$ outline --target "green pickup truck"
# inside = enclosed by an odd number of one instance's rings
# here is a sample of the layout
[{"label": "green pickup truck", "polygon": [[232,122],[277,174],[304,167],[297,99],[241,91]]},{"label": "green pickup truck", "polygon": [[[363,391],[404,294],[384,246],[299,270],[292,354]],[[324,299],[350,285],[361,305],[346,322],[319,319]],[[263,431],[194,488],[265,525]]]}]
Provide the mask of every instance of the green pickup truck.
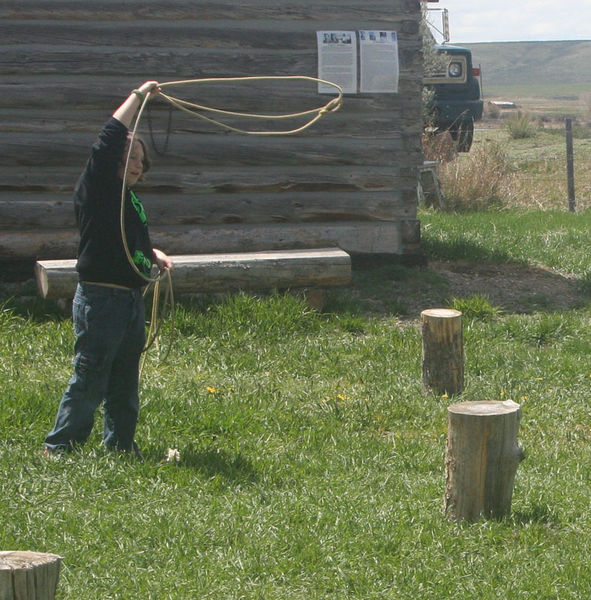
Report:
[{"label": "green pickup truck", "polygon": [[474,122],[482,119],[483,105],[479,81],[479,70],[473,67],[471,52],[465,48],[449,45],[437,45],[436,50],[443,59],[439,69],[425,78],[424,82],[427,87],[434,90],[434,94],[432,114],[432,125],[440,131],[448,129],[453,139],[458,142],[458,152],[468,152],[472,145],[474,129]]}]

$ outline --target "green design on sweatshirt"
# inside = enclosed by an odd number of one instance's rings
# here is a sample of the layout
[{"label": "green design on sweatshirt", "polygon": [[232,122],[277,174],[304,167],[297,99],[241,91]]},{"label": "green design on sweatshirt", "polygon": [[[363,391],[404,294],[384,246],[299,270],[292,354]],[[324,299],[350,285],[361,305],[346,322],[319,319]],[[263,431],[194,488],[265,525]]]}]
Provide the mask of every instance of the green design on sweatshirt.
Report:
[{"label": "green design on sweatshirt", "polygon": [[145,225],[147,224],[147,219],[145,211],[142,203],[132,190],[130,190],[131,201],[142,223]]},{"label": "green design on sweatshirt", "polygon": [[150,273],[152,265],[152,261],[147,257],[145,255],[141,250],[136,250],[133,257],[133,262],[139,269],[145,273]]}]

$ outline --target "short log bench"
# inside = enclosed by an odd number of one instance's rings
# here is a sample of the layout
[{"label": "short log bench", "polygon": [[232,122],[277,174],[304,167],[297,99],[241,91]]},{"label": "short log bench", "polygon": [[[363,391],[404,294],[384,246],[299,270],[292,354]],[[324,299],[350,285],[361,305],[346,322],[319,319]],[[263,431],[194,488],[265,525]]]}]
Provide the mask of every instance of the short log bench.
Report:
[{"label": "short log bench", "polygon": [[[175,294],[192,293],[212,293],[233,291],[317,287],[347,285],[351,279],[351,258],[346,252],[338,248],[283,250],[240,253],[184,255],[171,256],[174,264],[172,275],[173,290]],[[38,260],[35,267],[37,284],[40,294],[47,299],[73,298],[79,276],[75,269],[76,260]]]}]

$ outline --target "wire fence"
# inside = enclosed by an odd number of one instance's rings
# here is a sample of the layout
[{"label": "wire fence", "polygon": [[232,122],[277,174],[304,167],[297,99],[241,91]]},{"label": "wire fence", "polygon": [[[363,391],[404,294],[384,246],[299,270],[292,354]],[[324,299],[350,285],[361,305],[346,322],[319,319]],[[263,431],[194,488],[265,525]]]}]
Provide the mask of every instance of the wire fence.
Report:
[{"label": "wire fence", "polygon": [[502,121],[491,127],[477,130],[471,151],[466,154],[455,154],[437,147],[438,155],[429,158],[439,162],[439,172],[443,194],[446,200],[444,207],[453,210],[470,210],[489,207],[502,207],[544,210],[570,210],[578,212],[591,209],[591,123],[571,121],[572,151],[568,147],[567,138],[569,134],[567,119],[550,123],[532,122],[531,132],[522,138],[512,136]]}]

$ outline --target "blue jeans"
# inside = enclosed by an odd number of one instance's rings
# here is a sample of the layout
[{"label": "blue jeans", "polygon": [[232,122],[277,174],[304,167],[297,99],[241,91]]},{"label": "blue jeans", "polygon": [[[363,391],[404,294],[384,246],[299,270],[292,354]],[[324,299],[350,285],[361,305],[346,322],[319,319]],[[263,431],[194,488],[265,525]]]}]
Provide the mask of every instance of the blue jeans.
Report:
[{"label": "blue jeans", "polygon": [[104,411],[104,443],[108,448],[129,451],[137,449],[134,439],[139,408],[138,385],[140,356],[145,343],[145,322],[143,298],[140,290],[126,290],[81,282],[77,288],[73,303],[73,322],[76,335],[74,365],[74,374],[60,402],[54,427],[44,441],[50,451],[69,450],[84,443],[92,432],[95,410],[102,402]]}]

